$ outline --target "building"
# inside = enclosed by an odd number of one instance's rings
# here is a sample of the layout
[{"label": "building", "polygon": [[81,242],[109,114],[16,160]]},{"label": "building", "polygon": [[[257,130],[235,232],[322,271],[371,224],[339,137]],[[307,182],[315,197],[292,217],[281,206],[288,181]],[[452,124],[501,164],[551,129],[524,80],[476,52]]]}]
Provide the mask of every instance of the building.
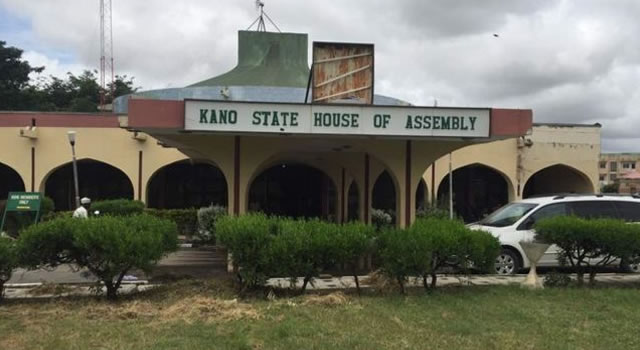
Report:
[{"label": "building", "polygon": [[612,184],[618,182],[625,173],[632,172],[640,169],[640,153],[604,153],[600,155],[599,166],[599,181],[601,185]]},{"label": "building", "polygon": [[305,104],[309,73],[306,34],[239,31],[238,64],[232,71],[187,87],[148,91],[117,98],[112,114],[0,112],[0,191],[40,191],[53,198],[59,210],[72,209],[74,197],[67,130],[76,130],[81,195],[99,199],[124,197],[145,201],[148,206],[159,208],[196,207],[213,203],[227,206],[234,216],[253,210],[282,215],[322,217],[339,222],[354,219],[369,221],[372,208],[389,210],[400,227],[413,222],[417,208],[446,197],[449,152],[452,153],[455,206],[469,221],[508,201],[533,195],[555,192],[597,192],[600,126],[532,124],[532,111],[494,108],[416,107],[392,97],[374,95],[372,104],[355,104],[348,99],[336,104]]}]

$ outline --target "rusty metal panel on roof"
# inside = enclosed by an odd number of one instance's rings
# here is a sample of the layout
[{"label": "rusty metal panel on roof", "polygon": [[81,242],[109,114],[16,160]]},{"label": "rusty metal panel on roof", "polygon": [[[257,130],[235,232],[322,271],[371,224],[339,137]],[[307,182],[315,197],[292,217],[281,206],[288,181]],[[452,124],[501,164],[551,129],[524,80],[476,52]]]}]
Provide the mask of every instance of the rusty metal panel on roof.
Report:
[{"label": "rusty metal panel on roof", "polygon": [[374,46],[369,44],[334,43],[329,42],[313,42],[312,84],[312,102],[317,103],[329,103],[338,101],[343,102],[350,100],[355,103],[372,104],[374,93]]}]

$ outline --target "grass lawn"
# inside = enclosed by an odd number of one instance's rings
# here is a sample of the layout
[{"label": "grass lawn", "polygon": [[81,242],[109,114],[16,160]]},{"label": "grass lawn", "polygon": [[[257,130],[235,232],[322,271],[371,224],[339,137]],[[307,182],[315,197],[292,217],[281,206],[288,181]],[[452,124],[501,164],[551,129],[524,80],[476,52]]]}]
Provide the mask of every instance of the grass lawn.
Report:
[{"label": "grass lawn", "polygon": [[445,288],[428,295],[416,288],[407,298],[392,294],[386,295],[346,296],[339,294],[283,298],[272,301],[249,299],[236,301],[226,281],[183,281],[145,294],[124,299],[115,304],[89,298],[68,300],[38,301],[8,301],[0,307],[0,350],[29,349],[319,349],[627,349],[640,348],[640,338],[637,332],[640,326],[640,290],[632,288],[550,289],[538,292],[522,290],[517,287],[479,287]]}]

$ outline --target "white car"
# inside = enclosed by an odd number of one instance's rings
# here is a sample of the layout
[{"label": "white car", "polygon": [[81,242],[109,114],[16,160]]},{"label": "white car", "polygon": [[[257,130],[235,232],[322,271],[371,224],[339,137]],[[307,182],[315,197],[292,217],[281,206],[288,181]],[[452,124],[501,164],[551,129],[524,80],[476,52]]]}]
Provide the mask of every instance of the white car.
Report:
[{"label": "white car", "polygon": [[[488,231],[498,238],[503,248],[495,263],[495,273],[504,275],[513,274],[524,268],[528,268],[530,264],[519,243],[521,241],[532,241],[535,235],[533,227],[536,222],[542,219],[562,215],[574,215],[587,218],[604,217],[621,219],[628,222],[640,223],[640,196],[632,195],[583,195],[567,194],[526,199],[508,204],[499,209],[481,221],[468,225],[470,228]],[[538,264],[538,266],[559,266],[558,256],[559,248],[552,244]],[[631,270],[635,272],[640,272],[640,268],[635,264],[630,266]]]}]

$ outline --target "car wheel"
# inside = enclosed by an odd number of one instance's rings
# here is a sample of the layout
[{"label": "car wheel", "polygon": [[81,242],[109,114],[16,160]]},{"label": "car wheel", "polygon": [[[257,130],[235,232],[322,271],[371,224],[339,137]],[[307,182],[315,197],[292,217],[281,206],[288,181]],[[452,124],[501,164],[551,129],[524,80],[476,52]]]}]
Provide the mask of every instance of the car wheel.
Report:
[{"label": "car wheel", "polygon": [[495,262],[495,270],[496,274],[503,275],[511,275],[516,273],[520,270],[521,266],[520,261],[518,254],[508,249],[503,249],[496,259]]},{"label": "car wheel", "polygon": [[634,264],[629,264],[627,268],[629,273],[640,273],[640,264],[638,263],[632,263]]}]

